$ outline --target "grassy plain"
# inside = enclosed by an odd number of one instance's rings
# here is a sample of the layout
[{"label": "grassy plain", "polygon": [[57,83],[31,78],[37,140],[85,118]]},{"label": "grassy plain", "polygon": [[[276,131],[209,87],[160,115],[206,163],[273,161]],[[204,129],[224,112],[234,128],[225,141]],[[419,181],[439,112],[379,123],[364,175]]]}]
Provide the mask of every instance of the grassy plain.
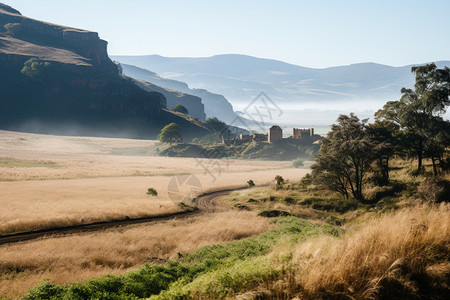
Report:
[{"label": "grassy plain", "polygon": [[[199,160],[191,158],[172,158],[155,156],[156,141],[42,135],[4,131],[0,131],[0,234],[5,234],[58,226],[63,226],[124,218],[167,214],[182,209],[168,198],[168,184],[175,175],[194,174],[202,184],[198,192],[245,185],[250,178],[258,185],[270,182],[278,174],[295,181],[306,173],[307,169],[292,169],[289,162],[250,161],[234,160],[225,161]],[[46,278],[58,283],[80,281],[106,274],[120,274],[149,262],[161,263],[182,253],[192,252],[199,247],[243,238],[264,232],[270,228],[268,221],[252,212],[233,211],[228,213],[201,216],[188,220],[169,221],[159,224],[144,225],[101,232],[25,242],[15,245],[0,245],[0,297],[22,297],[26,291]],[[159,192],[157,197],[147,195],[146,190],[152,186]],[[205,165],[211,173],[205,172]]]},{"label": "grassy plain", "polygon": [[[11,163],[0,165],[0,234],[4,234],[58,226],[63,226],[132,217],[140,217],[165,214],[181,210],[168,196],[168,185],[173,176],[184,174],[195,174],[201,183],[201,190],[218,189],[231,186],[245,185],[247,180],[252,179],[257,185],[268,182],[280,173],[287,178],[298,179],[306,173],[306,169],[292,169],[289,162],[270,162],[234,160],[224,161],[211,165],[212,161],[206,159],[201,161],[191,158],[175,158],[148,156],[157,142],[135,140],[77,137],[64,137],[0,131],[0,158]],[[150,186],[158,190],[158,197],[152,197],[145,193]],[[205,166],[212,173],[205,173]]]}]

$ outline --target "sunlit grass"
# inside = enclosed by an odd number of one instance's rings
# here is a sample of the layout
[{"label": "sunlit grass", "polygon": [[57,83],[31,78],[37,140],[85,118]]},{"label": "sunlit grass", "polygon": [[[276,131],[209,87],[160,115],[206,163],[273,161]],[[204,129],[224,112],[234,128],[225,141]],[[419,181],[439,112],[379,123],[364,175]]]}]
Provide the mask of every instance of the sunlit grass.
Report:
[{"label": "sunlit grass", "polygon": [[32,168],[39,167],[52,168],[56,168],[60,167],[57,163],[52,161],[32,160],[16,159],[8,157],[0,157],[0,168]]}]

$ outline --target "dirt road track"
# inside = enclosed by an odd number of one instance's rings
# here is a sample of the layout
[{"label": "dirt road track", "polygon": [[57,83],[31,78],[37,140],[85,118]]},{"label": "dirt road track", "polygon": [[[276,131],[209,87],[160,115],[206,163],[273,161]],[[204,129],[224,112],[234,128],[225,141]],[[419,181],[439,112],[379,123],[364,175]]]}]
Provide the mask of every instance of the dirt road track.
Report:
[{"label": "dirt road track", "polygon": [[59,227],[26,232],[17,233],[5,235],[0,235],[0,245],[4,244],[8,244],[30,240],[45,237],[50,237],[67,235],[84,232],[90,232],[103,230],[111,228],[143,223],[147,223],[167,220],[187,218],[199,214],[206,212],[214,212],[224,210],[224,207],[218,207],[215,200],[234,191],[245,189],[247,187],[241,187],[237,188],[232,188],[205,193],[195,198],[192,202],[196,205],[196,210],[187,210],[165,215],[136,218],[129,218],[118,220],[97,222],[88,224],[83,224],[64,227]]}]

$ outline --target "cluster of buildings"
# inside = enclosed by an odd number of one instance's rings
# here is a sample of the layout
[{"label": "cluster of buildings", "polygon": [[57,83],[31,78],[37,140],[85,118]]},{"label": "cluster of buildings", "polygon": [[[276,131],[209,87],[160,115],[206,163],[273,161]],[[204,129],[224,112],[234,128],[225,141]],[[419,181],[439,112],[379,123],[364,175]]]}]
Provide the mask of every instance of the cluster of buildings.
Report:
[{"label": "cluster of buildings", "polygon": [[256,133],[247,135],[243,134],[239,134],[238,140],[245,141],[267,142],[270,143],[285,141],[295,142],[304,144],[311,143],[311,144],[316,141],[322,138],[318,135],[314,135],[314,128],[303,128],[305,129],[297,128],[293,128],[293,134],[287,138],[283,138],[283,131],[281,127],[277,125],[274,125],[269,129],[267,134],[258,134]]}]

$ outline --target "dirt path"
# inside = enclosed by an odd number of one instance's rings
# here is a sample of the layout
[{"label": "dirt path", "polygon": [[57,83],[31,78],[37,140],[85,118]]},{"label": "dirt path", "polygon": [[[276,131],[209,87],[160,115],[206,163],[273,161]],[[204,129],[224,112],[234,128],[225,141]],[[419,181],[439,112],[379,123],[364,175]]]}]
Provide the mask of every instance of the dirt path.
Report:
[{"label": "dirt path", "polygon": [[235,191],[244,189],[247,187],[241,187],[237,188],[233,188],[215,191],[206,193],[199,196],[193,200],[196,208],[195,210],[187,210],[159,216],[154,216],[138,218],[131,218],[109,221],[104,221],[87,224],[83,224],[64,227],[60,227],[47,229],[43,229],[34,231],[17,233],[5,235],[0,235],[0,245],[4,244],[8,244],[30,240],[45,237],[50,237],[68,235],[83,232],[90,232],[108,229],[114,227],[129,226],[127,225],[153,222],[191,217],[200,213],[222,211],[226,209],[225,206],[221,206],[217,204],[216,200]]}]

